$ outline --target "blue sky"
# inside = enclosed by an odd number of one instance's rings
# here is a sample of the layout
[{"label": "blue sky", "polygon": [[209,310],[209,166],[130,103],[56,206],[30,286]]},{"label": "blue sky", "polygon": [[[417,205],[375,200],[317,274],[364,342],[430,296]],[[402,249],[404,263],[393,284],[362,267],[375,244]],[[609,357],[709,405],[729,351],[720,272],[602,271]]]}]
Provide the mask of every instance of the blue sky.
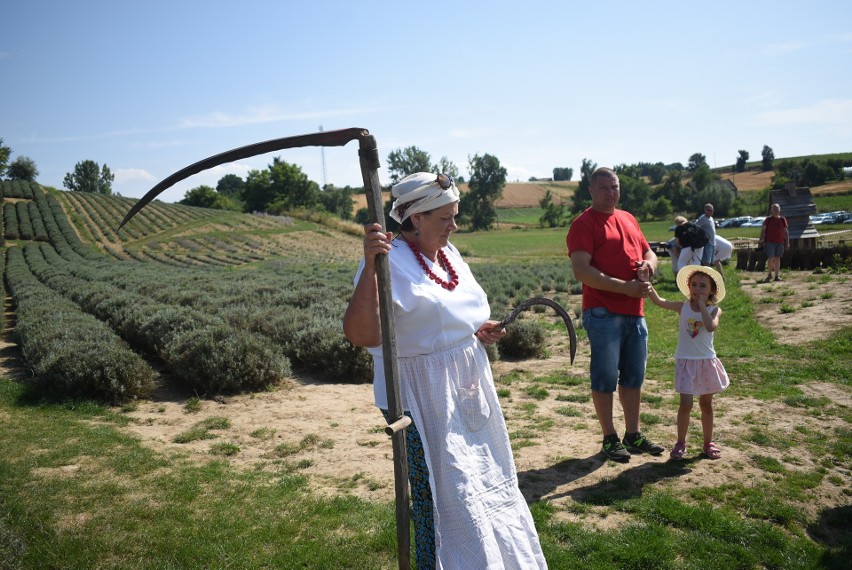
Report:
[{"label": "blue sky", "polygon": [[[765,143],[778,158],[807,154],[852,151],[852,1],[771,2],[508,2],[302,1],[166,2],[0,0],[0,137],[16,156],[30,156],[40,169],[39,182],[61,188],[64,175],[83,159],[108,165],[115,175],[114,192],[137,198],[174,171],[202,159],[236,147],[280,137],[351,127],[367,128],[376,137],[383,166],[390,151],[414,145],[428,152],[435,163],[445,155],[467,176],[468,157],[490,153],[498,158],[512,181],[551,176],[554,167],[579,168],[584,157],[600,165],[643,162],[686,163],[693,152],[703,153],[712,167],[733,164],[741,148],[758,160]],[[267,166],[275,155],[297,165],[317,183],[361,186],[356,141],[342,148],[289,150],[240,161],[189,178],[162,195],[164,201],[178,201],[191,188]]]}]

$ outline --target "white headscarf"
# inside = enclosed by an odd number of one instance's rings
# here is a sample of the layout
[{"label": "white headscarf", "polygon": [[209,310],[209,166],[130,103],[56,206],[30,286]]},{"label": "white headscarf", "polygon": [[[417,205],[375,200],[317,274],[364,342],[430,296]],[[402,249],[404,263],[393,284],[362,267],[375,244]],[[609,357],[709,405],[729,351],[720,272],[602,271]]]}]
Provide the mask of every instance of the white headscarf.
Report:
[{"label": "white headscarf", "polygon": [[393,186],[392,195],[396,199],[389,215],[400,224],[412,214],[429,211],[460,200],[459,192],[453,181],[448,189],[444,189],[439,185],[436,173],[420,172],[405,177],[400,182]]}]

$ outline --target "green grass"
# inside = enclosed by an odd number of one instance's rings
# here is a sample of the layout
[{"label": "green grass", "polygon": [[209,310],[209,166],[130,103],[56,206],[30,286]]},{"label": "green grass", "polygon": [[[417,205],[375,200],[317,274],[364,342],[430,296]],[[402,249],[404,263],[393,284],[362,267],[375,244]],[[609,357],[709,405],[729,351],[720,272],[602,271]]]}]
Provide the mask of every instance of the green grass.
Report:
[{"label": "green grass", "polygon": [[[521,229],[472,233],[468,232],[461,232],[454,234],[452,241],[466,256],[481,257],[486,257],[495,262],[510,262],[515,263],[520,259],[563,258],[567,264],[567,248],[565,240],[567,233],[566,228],[526,228]],[[506,248],[506,239],[511,240],[512,248]]]},{"label": "green grass", "polygon": [[[847,193],[845,194],[819,195],[814,197],[814,203],[817,209],[817,212],[830,212],[843,210],[848,211],[852,211],[852,193]],[[848,229],[849,224],[847,224],[844,229]]]},{"label": "green grass", "polygon": [[[304,471],[315,461],[298,455],[304,451],[330,448],[332,442],[315,433],[277,444],[263,468],[246,470],[228,466],[227,458],[240,454],[240,443],[229,441],[227,418],[214,417],[199,421],[184,434],[187,441],[215,437],[206,462],[192,463],[180,452],[152,452],[121,430],[128,418],[88,402],[55,403],[32,396],[23,384],[2,379],[0,391],[0,568],[396,568],[394,507],[391,503],[367,502],[345,494],[330,499],[311,492]],[[734,407],[739,397],[784,406],[808,420],[778,439],[755,414],[742,440],[730,442],[731,447],[760,445],[762,452],[748,454],[748,462],[764,477],[705,487],[700,478],[676,488],[668,483],[690,475],[691,465],[663,462],[612,470],[612,475],[572,489],[570,500],[529,499],[550,568],[844,568],[852,549],[848,480],[852,450],[851,412],[848,401],[834,401],[802,389],[810,382],[849,388],[852,327],[802,346],[783,346],[755,319],[753,306],[733,271],[727,271],[728,295],[715,347],[734,381],[725,396]],[[543,431],[587,428],[576,420],[589,405],[586,369],[575,374],[538,376],[516,372],[496,379],[500,398],[518,400],[513,412],[522,419],[510,434],[514,451],[538,445]],[[642,423],[653,430],[669,429],[665,422],[677,405],[671,389],[677,314],[650,305],[646,314],[650,332],[648,378],[656,380],[643,396]],[[546,260],[565,263],[565,229],[530,229],[458,234],[453,243],[494,264]],[[827,485],[847,499],[844,506],[813,513],[804,507]],[[657,287],[663,297],[681,298],[670,271],[662,271]],[[650,241],[669,239],[668,221],[646,226]],[[259,424],[249,436],[264,441],[277,436],[273,429]],[[204,411],[203,401],[191,398],[184,410],[190,415]],[[555,421],[540,411],[549,399],[557,402]],[[790,465],[802,454],[819,459],[816,464]],[[604,529],[592,522],[614,518]],[[846,427],[822,427],[824,419]]]},{"label": "green grass", "polygon": [[[392,568],[395,564],[395,525],[387,505],[366,503],[350,496],[324,500],[311,494],[303,477],[269,471],[239,471],[216,459],[195,466],[179,458],[159,455],[141,446],[138,440],[122,434],[112,425],[113,417],[106,409],[88,405],[71,406],[27,401],[22,385],[0,379],[0,407],[4,416],[4,429],[0,431],[0,446],[4,459],[0,464],[0,568],[129,568],[148,569],[177,568]],[[234,451],[234,444],[215,448],[226,456]]]}]

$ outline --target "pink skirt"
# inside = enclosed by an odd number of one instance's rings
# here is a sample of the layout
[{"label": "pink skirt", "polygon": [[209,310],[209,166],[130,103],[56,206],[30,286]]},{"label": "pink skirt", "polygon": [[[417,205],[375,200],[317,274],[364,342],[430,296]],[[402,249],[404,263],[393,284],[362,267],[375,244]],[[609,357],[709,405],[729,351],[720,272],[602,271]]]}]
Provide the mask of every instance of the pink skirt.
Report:
[{"label": "pink skirt", "polygon": [[675,374],[675,390],[682,394],[701,395],[718,393],[729,387],[729,377],[720,360],[716,357],[707,359],[676,359]]}]

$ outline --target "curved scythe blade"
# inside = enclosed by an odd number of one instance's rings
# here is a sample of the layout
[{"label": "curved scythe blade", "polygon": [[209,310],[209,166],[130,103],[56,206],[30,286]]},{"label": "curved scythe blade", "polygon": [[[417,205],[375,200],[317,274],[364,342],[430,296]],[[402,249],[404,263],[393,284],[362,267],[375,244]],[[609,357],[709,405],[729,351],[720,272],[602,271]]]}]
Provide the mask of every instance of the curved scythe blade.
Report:
[{"label": "curved scythe blade", "polygon": [[361,128],[350,128],[338,130],[327,131],[270,140],[241,147],[215,155],[197,162],[178,171],[163,180],[146,193],[138,202],[133,205],[117,228],[119,230],[137,213],[163,191],[176,183],[202,171],[221,164],[257,155],[284,149],[308,146],[343,146],[352,140],[360,138],[369,134],[368,130]]},{"label": "curved scythe blade", "polygon": [[573,364],[577,349],[577,341],[576,332],[571,318],[565,309],[558,303],[552,299],[541,297],[533,297],[521,303],[515,307],[508,317],[507,317],[500,323],[499,327],[505,327],[511,324],[522,311],[534,305],[545,305],[553,308],[556,312],[563,320],[568,331],[570,342],[570,363]]}]

